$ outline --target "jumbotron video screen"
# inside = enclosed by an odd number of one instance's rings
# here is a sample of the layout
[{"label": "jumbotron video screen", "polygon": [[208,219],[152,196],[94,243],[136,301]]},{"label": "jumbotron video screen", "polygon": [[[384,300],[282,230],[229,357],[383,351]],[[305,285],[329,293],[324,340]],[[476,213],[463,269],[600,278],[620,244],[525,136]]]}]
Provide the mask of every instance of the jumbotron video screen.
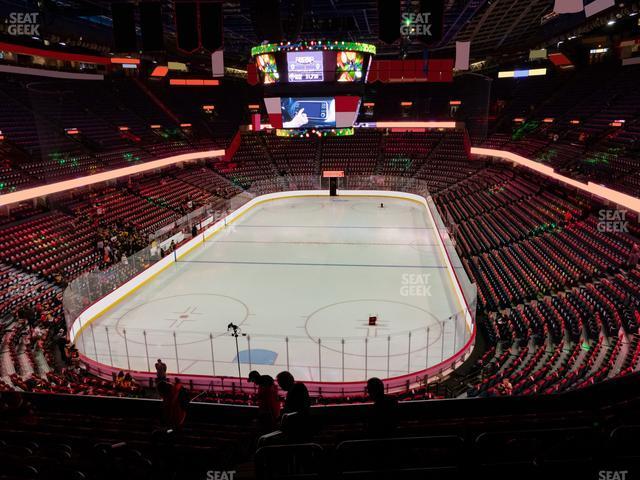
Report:
[{"label": "jumbotron video screen", "polygon": [[332,42],[323,44],[322,42],[303,42],[295,44],[288,43],[262,45],[252,50],[261,81],[266,86],[285,83],[331,82],[350,83],[366,83],[366,75],[375,52],[375,46],[354,42]]},{"label": "jumbotron video screen", "polygon": [[255,47],[252,51],[260,81],[264,87],[264,99],[271,126],[278,129],[305,131],[320,129],[333,132],[342,129],[349,129],[353,126],[359,110],[363,91],[369,69],[376,50],[373,45],[355,42],[335,41],[331,42],[311,41],[310,42],[267,44]]}]

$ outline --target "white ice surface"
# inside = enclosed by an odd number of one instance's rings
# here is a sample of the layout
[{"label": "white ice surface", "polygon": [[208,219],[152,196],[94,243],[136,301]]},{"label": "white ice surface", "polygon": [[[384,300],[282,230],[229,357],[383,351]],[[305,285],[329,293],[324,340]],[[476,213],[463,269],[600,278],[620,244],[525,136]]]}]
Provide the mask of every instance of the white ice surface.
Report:
[{"label": "white ice surface", "polygon": [[[374,197],[284,198],[260,204],[102,315],[75,342],[88,357],[119,367],[146,370],[160,357],[168,364],[171,373],[212,375],[237,375],[235,340],[225,332],[230,322],[240,325],[245,336],[239,338],[239,350],[244,351],[243,376],[252,368],[273,375],[287,368],[300,380],[344,381],[362,380],[371,376],[397,376],[436,364],[453,354],[454,326],[449,317],[461,310],[423,205],[406,200]],[[274,351],[275,364],[260,364],[267,359],[260,350]],[[378,326],[368,327],[368,315],[378,315]]]}]

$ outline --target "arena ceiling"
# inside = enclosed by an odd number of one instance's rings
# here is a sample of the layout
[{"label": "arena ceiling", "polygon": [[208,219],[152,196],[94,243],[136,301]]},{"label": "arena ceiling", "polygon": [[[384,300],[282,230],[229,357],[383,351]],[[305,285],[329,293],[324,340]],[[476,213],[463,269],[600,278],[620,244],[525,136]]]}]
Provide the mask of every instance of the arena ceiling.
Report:
[{"label": "arena ceiling", "polygon": [[[525,43],[540,27],[540,18],[553,9],[553,0],[445,0],[444,33],[441,41],[429,47],[430,51],[453,48],[456,40],[470,40],[472,44],[472,56],[483,55],[498,48],[514,48]],[[398,41],[390,46],[377,39],[378,23],[377,0],[305,0],[305,15],[300,36],[306,39],[321,37],[332,39],[345,39],[362,41],[377,44],[379,56],[398,57],[404,55],[421,55],[425,46],[417,41]],[[247,52],[249,46],[259,42],[254,33],[249,3],[244,1],[224,2],[225,24],[225,50],[237,52]],[[289,18],[296,14],[291,7],[294,1],[282,0],[282,20]],[[420,12],[418,0],[405,1],[404,11]]]},{"label": "arena ceiling", "polygon": [[[428,46],[430,54],[454,49],[455,40],[470,41],[472,61],[500,52],[512,52],[534,46],[558,33],[563,27],[550,30],[541,20],[552,12],[554,0],[444,0],[445,6],[443,37],[437,44]],[[389,45],[378,40],[378,23],[377,0],[280,0],[281,19],[286,32],[289,26],[296,24],[297,38],[307,39],[354,40],[377,44],[379,57],[396,58],[406,56],[421,57],[426,46],[418,41],[406,38]],[[240,66],[248,62],[250,49],[261,41],[255,34],[251,4],[259,0],[223,0],[225,56],[227,64]],[[59,13],[77,17],[82,14],[110,20],[110,2],[94,0],[37,0],[40,5],[54,9]],[[174,34],[174,0],[163,0],[164,33],[171,38]],[[404,12],[420,12],[419,0],[402,0]],[[7,3],[22,3],[22,0],[7,0]],[[566,25],[564,31],[576,25]],[[166,45],[176,45],[171,39]],[[630,0],[619,0],[624,3]]]}]

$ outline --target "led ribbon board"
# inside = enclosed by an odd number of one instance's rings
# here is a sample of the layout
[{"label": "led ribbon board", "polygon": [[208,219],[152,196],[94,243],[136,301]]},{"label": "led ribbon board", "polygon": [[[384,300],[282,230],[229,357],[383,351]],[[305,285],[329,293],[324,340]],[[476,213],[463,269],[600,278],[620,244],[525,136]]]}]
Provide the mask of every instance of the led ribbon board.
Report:
[{"label": "led ribbon board", "polygon": [[311,41],[307,42],[286,42],[262,45],[253,47],[250,55],[255,56],[267,53],[307,50],[340,50],[367,53],[373,55],[377,54],[375,45],[357,42],[334,41],[334,42]]}]

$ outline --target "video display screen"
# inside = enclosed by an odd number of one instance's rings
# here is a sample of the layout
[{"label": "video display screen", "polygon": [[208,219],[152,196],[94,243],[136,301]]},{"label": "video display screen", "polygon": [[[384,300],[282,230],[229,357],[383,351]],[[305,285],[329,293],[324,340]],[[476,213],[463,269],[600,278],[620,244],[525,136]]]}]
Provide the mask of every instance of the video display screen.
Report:
[{"label": "video display screen", "polygon": [[366,53],[348,50],[332,51],[299,50],[282,52],[267,53],[256,55],[255,60],[261,83],[268,86],[278,85],[316,83],[330,84],[334,82],[341,83],[362,84],[366,82],[367,73],[371,63],[372,56]]},{"label": "video display screen", "polygon": [[263,54],[256,57],[256,62],[258,70],[261,74],[263,79],[264,84],[272,84],[278,82],[279,78],[279,74],[276,59],[273,54]]},{"label": "video display screen", "polygon": [[362,81],[364,65],[364,55],[359,52],[345,51],[337,52],[336,74],[338,82],[357,82]]},{"label": "video display screen", "polygon": [[324,81],[323,52],[319,51],[295,51],[293,52],[287,52],[288,81],[291,83],[304,82],[319,82]]},{"label": "video display screen", "polygon": [[281,105],[283,128],[336,128],[335,102],[335,98],[331,97],[286,97],[281,99]]}]

